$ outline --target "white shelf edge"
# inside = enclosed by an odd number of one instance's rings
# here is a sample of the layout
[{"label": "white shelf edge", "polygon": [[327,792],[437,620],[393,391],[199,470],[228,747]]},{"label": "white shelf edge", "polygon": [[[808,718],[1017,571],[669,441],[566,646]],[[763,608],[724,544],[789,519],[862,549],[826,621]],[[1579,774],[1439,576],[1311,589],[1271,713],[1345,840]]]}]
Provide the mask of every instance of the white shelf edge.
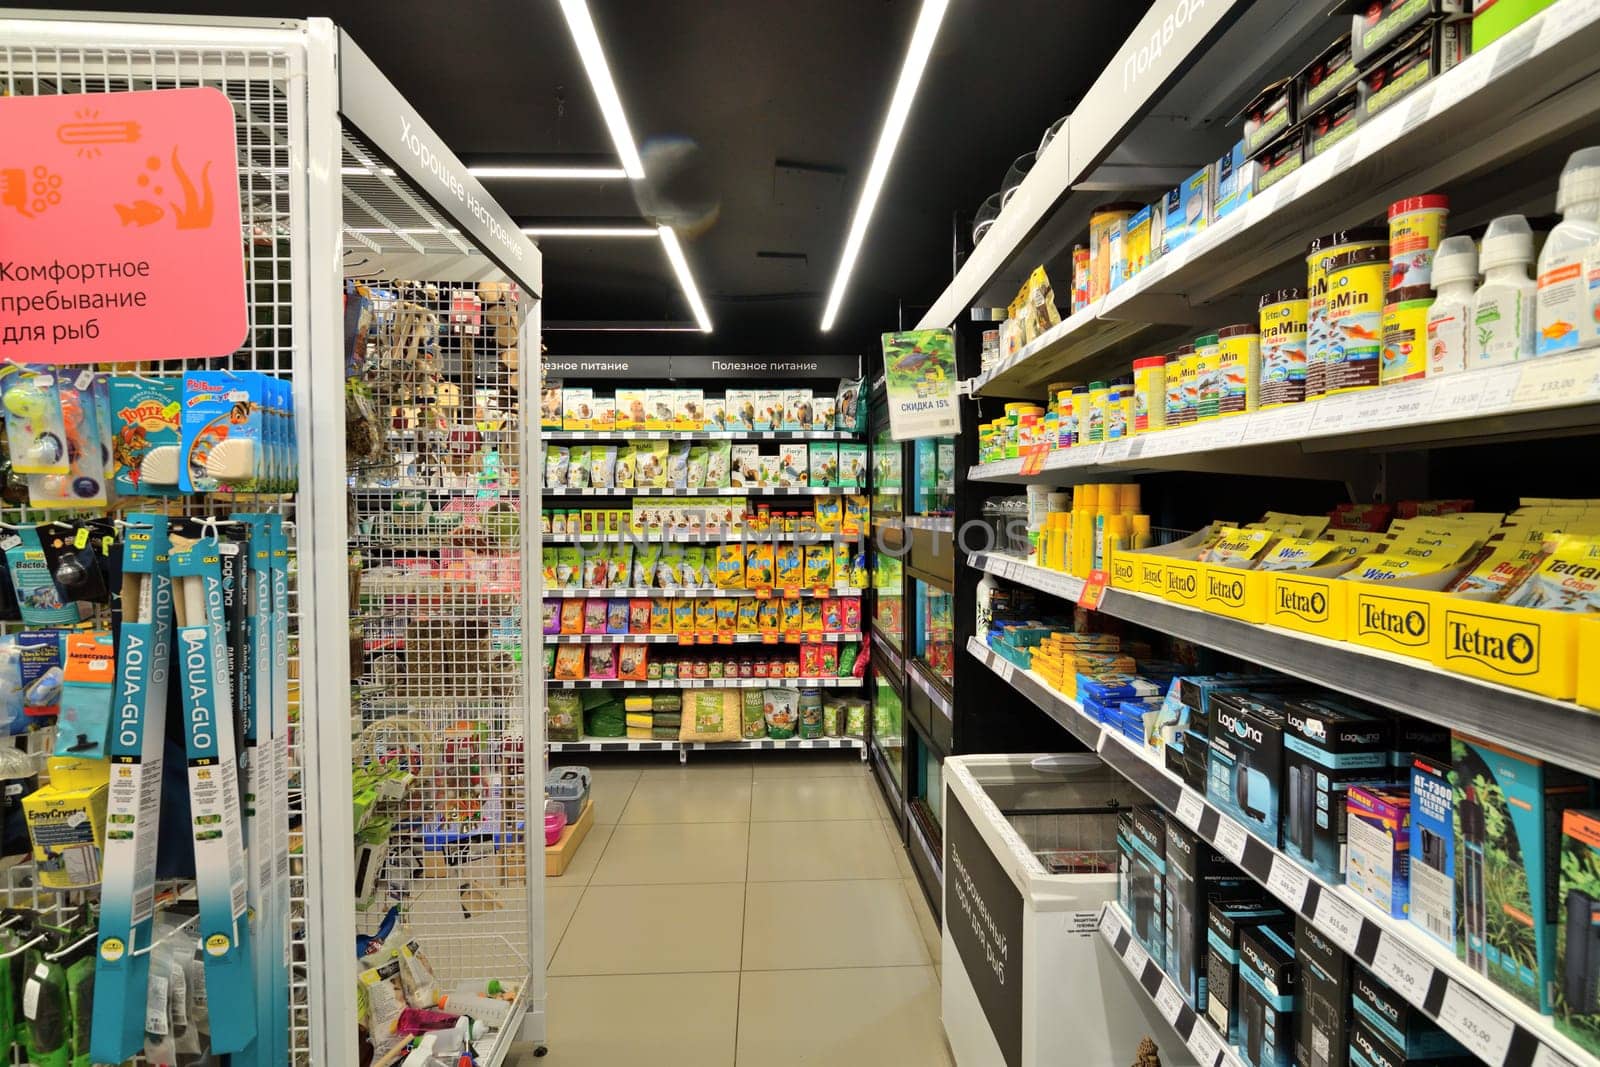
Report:
[{"label": "white shelf edge", "polygon": [[[614,587],[616,588],[542,590],[541,597],[547,599],[671,598],[700,597],[750,598],[759,596],[762,591],[748,588],[727,589],[716,587]],[[774,589],[766,599],[778,600],[816,597],[818,587],[804,586],[796,590]],[[823,597],[839,597],[862,596],[863,590],[858,587],[827,586]]]},{"label": "white shelf edge", "polygon": [[1203,1067],[1248,1067],[1228,1045],[1224,1037],[1207,1021],[1185,1003],[1177,986],[1132,935],[1132,923],[1116,902],[1108,902],[1103,906],[1097,927],[1100,936],[1122,963],[1189,1051]]},{"label": "white shelf edge", "polygon": [[665,690],[727,688],[771,688],[786,689],[831,688],[859,688],[865,685],[864,678],[851,677],[769,678],[609,679],[548,679],[545,686],[550,689],[661,689]]},{"label": "white shelf edge", "polygon": [[[556,644],[625,644],[700,645],[697,640],[686,642],[679,640],[680,634],[544,634],[544,641]],[[714,642],[711,647],[721,644],[820,644],[858,642],[863,639],[863,633],[837,633],[803,634],[798,641],[791,640],[781,633],[776,641],[764,641],[764,634],[737,634],[720,636],[731,637],[731,641]],[[691,639],[698,636],[690,633]]]},{"label": "white shelf edge", "polygon": [[538,437],[543,441],[562,442],[658,440],[801,441],[839,441],[850,442],[865,438],[855,431],[833,430],[785,431],[712,430],[688,431],[648,431],[542,430]]},{"label": "white shelf edge", "polygon": [[660,751],[723,751],[806,750],[821,749],[840,750],[863,749],[866,741],[855,737],[793,738],[787,739],[758,739],[722,742],[684,742],[680,740],[651,740],[620,738],[586,738],[579,741],[551,741],[547,743],[551,752]]},{"label": "white shelf edge", "polygon": [[[1034,672],[1013,665],[975,636],[969,639],[967,651],[1012,687],[1059,722],[1148,795],[1170,815],[1181,821],[1287,906],[1313,924],[1351,957],[1394,989],[1472,1050],[1473,1032],[1444,1022],[1429,1005],[1442,999],[1447,989],[1434,990],[1435,974],[1475,997],[1492,1014],[1482,1032],[1505,1035],[1507,1050],[1498,1058],[1479,1057],[1495,1067],[1526,1067],[1593,1062],[1576,1044],[1556,1031],[1551,1021],[1466,969],[1454,956],[1408,921],[1392,919],[1342,886],[1331,886],[1286,855],[1254,835],[1171,772],[1156,764],[1142,748],[1084,713],[1079,703],[1058,692]],[[1404,971],[1388,971],[1377,961],[1381,950],[1385,961],[1414,967],[1416,959],[1429,969],[1404,981]],[[1227,840],[1241,843],[1236,851],[1219,841],[1219,827],[1228,826]],[[1284,896],[1284,886],[1299,888],[1299,900]],[[1527,1038],[1517,1043],[1512,1028],[1525,1030]],[[1526,1056],[1511,1056],[1520,1047]],[[1029,688],[1016,684],[1020,675]]]}]

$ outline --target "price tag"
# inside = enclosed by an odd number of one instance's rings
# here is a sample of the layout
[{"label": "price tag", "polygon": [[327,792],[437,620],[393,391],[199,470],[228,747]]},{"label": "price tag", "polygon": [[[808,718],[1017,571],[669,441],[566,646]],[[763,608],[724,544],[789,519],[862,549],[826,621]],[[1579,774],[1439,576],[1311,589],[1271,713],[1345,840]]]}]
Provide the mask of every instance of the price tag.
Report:
[{"label": "price tag", "polygon": [[1323,398],[1315,403],[1316,411],[1312,426],[1313,432],[1318,435],[1341,433],[1346,431],[1355,405],[1360,403],[1361,398],[1354,394]]},{"label": "price tag", "polygon": [[1349,955],[1354,956],[1361,932],[1361,921],[1357,912],[1334,893],[1325,889],[1320,895],[1314,921],[1316,926],[1323,930],[1336,945]]},{"label": "price tag", "polygon": [[1145,968],[1149,961],[1149,955],[1137,940],[1130,940],[1127,950],[1124,956],[1125,963],[1136,977],[1142,976]]},{"label": "price tag", "polygon": [[1546,1046],[1541,1045],[1534,1057],[1532,1063],[1533,1067],[1577,1067],[1574,1063],[1565,1057],[1551,1050]]},{"label": "price tag", "polygon": [[1268,874],[1267,889],[1297,912],[1303,904],[1309,881],[1309,875],[1294,862],[1278,855],[1273,860]]},{"label": "price tag", "polygon": [[1518,34],[1512,33],[1498,42],[1498,50],[1494,56],[1493,68],[1490,77],[1498,82],[1501,76],[1525,62],[1533,52],[1536,41],[1535,37],[1529,34]]},{"label": "price tag", "polygon": [[1484,381],[1480,374],[1468,372],[1450,375],[1439,379],[1430,416],[1436,420],[1473,417],[1477,412],[1483,395]]},{"label": "price tag", "polygon": [[[1437,109],[1442,110],[1454,101],[1459,101],[1481,89],[1488,79],[1490,65],[1486,62],[1475,62],[1472,56],[1448,73],[1447,86],[1451,89],[1449,93],[1440,92],[1435,94]],[[1541,47],[1543,47],[1543,32],[1541,32]],[[1548,21],[1544,29],[1549,30]]]},{"label": "price tag", "polygon": [[1216,1063],[1223,1052],[1224,1047],[1222,1039],[1212,1028],[1208,1021],[1203,1017],[1198,1017],[1188,1040],[1188,1047],[1195,1055],[1198,1063],[1205,1067],[1211,1067]]},{"label": "price tag", "polygon": [[1124,437],[1105,444],[1101,449],[1099,460],[1100,464],[1111,464],[1125,461],[1128,455],[1131,439]]},{"label": "price tag", "polygon": [[1543,14],[1544,20],[1537,38],[1536,49],[1541,52],[1549,48],[1575,31],[1581,17],[1578,12],[1581,5],[1558,5]]},{"label": "price tag", "polygon": [[1476,372],[1482,375],[1484,383],[1477,414],[1499,414],[1510,407],[1524,369],[1528,364],[1520,364],[1484,370]]},{"label": "price tag", "polygon": [[1248,835],[1246,830],[1238,823],[1232,819],[1224,816],[1220,819],[1214,842],[1215,848],[1236,865],[1241,861]]},{"label": "price tag", "polygon": [[1177,806],[1176,813],[1179,820],[1192,831],[1196,831],[1205,809],[1205,803],[1198,794],[1186,788],[1180,796]]},{"label": "price tag", "polygon": [[1108,942],[1114,944],[1122,929],[1122,924],[1120,916],[1114,908],[1106,907],[1101,920],[1100,929],[1103,936]]},{"label": "price tag", "polygon": [[696,634],[688,632],[683,632],[675,635],[677,643],[691,645],[695,643]]},{"label": "price tag", "polygon": [[785,599],[797,599],[800,597],[801,589],[791,587],[787,587],[782,590],[782,594]]},{"label": "price tag", "polygon": [[769,632],[761,635],[761,644],[775,645],[779,643],[779,638],[778,634]]},{"label": "price tag", "polygon": [[1107,571],[1097,569],[1092,571],[1084,584],[1083,589],[1077,598],[1080,605],[1091,610],[1097,610],[1099,606],[1109,579]]},{"label": "price tag", "polygon": [[1248,424],[1244,440],[1248,444],[1293,440],[1303,437],[1310,428],[1317,407],[1313,404],[1299,403],[1248,415]]},{"label": "price tag", "polygon": [[718,634],[715,639],[717,644],[730,645],[734,643],[734,636],[730,634]]},{"label": "price tag", "polygon": [[1174,1025],[1185,1005],[1177,988],[1170,982],[1163,982],[1159,988],[1154,998],[1156,1006],[1162,1017]]},{"label": "price tag", "polygon": [[1410,1003],[1420,1006],[1425,1002],[1432,969],[1422,958],[1391,936],[1385,935],[1380,940],[1371,970],[1390,985]]},{"label": "price tag", "polygon": [[1593,361],[1586,359],[1559,358],[1531,361],[1521,367],[1521,375],[1511,401],[1513,407],[1547,407],[1571,403],[1593,397],[1598,383]]},{"label": "price tag", "polygon": [[1040,473],[1051,450],[1048,444],[1030,445],[1021,456],[1021,464],[1019,472],[1020,476],[1032,476]]},{"label": "price tag", "polygon": [[1442,1027],[1485,1063],[1502,1063],[1508,1050],[1514,1031],[1512,1022],[1457,982],[1451,981],[1448,986],[1440,1009],[1439,1020]]},{"label": "price tag", "polygon": [[1132,440],[1127,450],[1127,460],[1136,460],[1142,457],[1147,446],[1151,439],[1149,436],[1142,435]]}]

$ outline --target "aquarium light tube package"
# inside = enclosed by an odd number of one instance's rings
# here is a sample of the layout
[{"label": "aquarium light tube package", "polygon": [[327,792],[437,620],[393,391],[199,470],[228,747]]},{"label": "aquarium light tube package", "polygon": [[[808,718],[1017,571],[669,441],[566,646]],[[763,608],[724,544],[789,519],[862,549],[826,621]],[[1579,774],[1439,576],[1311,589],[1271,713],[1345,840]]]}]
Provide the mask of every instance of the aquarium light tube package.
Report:
[{"label": "aquarium light tube package", "polygon": [[153,944],[154,893],[172,632],[172,592],[169,572],[168,520],[165,515],[133,513],[127,517],[123,557],[123,618],[118,640],[115,696],[109,752],[111,765],[90,1057],[94,1062],[121,1063],[143,1050],[150,951]]},{"label": "aquarium light tube package", "polygon": [[[171,560],[178,660],[186,724],[187,759],[207,999],[212,1004],[255,1004],[255,976],[246,901],[245,861],[231,687],[227,664],[220,544],[213,530],[194,540],[174,538]],[[212,1052],[237,1053],[248,1048],[258,1032],[255,1012],[234,1010],[214,1013],[211,1022]]]},{"label": "aquarium light tube package", "polygon": [[274,916],[270,927],[280,950],[273,955],[272,1006],[273,1031],[286,1053],[275,1062],[286,1062],[287,1044],[290,1027],[289,974],[293,951],[290,936],[290,856],[288,822],[290,766],[288,708],[288,576],[289,548],[281,514],[265,514],[264,532],[269,543],[270,609],[263,623],[268,623],[270,655],[257,675],[268,674],[267,699],[270,715],[262,711],[263,722],[270,722],[271,751],[273,757],[271,781],[275,862],[273,873]]}]

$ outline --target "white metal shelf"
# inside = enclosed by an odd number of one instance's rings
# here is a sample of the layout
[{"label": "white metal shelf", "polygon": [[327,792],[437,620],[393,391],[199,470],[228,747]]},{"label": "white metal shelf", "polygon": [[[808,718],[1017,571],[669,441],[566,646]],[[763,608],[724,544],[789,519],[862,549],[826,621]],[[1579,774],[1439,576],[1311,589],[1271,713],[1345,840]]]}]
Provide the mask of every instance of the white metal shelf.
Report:
[{"label": "white metal shelf", "polygon": [[627,587],[586,589],[545,589],[542,594],[545,599],[568,598],[617,598],[626,597],[649,598],[716,597],[738,598],[761,597],[778,600],[796,598],[861,596],[862,589],[855,587],[807,587],[795,589],[731,589],[716,587]]},{"label": "white metal shelf", "polygon": [[1528,179],[1516,165],[1531,153],[1593,125],[1600,96],[1600,0],[1562,0],[1364,124],[1350,138],[1210,226],[1118,288],[979,376],[972,385],[976,395],[1026,396],[1066,368],[1130,343],[1147,329],[1203,322],[1203,305],[1237,291],[1269,269],[1298,259],[1312,237],[1379,216],[1397,197],[1484,180],[1471,199],[1491,204],[1504,197],[1528,197]]},{"label": "white metal shelf", "polygon": [[864,487],[826,487],[797,486],[793,487],[714,487],[688,488],[546,488],[542,493],[546,497],[696,497],[719,496],[739,497],[748,496],[816,496],[865,493]]},{"label": "white metal shelf", "polygon": [[653,740],[586,737],[579,741],[550,741],[548,747],[552,753],[584,752],[591,753],[616,752],[755,751],[830,750],[865,750],[865,741],[856,737],[794,738],[786,739],[758,739],[722,742],[686,742],[671,740]]},{"label": "white metal shelf", "polygon": [[[547,643],[564,644],[698,644],[698,633],[673,634],[565,634],[545,635],[544,639]],[[849,633],[755,634],[746,633],[717,635],[717,644],[792,644],[858,642],[864,638],[860,632]]]},{"label": "white metal shelf", "polygon": [[1201,1067],[1247,1067],[1246,1063],[1226,1044],[1224,1039],[1207,1020],[1202,1018],[1185,1003],[1181,991],[1131,934],[1132,923],[1116,902],[1109,902],[1103,906],[1098,925],[1100,935],[1122,962]]},{"label": "white metal shelf", "polygon": [[853,431],[831,430],[777,431],[712,430],[690,431],[565,431],[547,430],[540,433],[540,440],[554,442],[624,442],[638,440],[660,440],[683,441],[709,440],[752,441],[835,441],[850,442],[864,440],[863,435]]},{"label": "white metal shelf", "polygon": [[734,544],[795,543],[808,544],[833,543],[854,543],[862,540],[867,534],[817,533],[775,533],[751,531],[741,532],[708,531],[704,533],[670,534],[654,533],[637,533],[574,535],[544,533],[541,538],[545,544],[637,544],[641,543]]},{"label": "white metal shelf", "polygon": [[[1099,611],[1354,696],[1407,715],[1466,732],[1526,754],[1600,777],[1600,730],[1595,730],[1595,714],[1570,702],[1559,701],[1438,668],[1428,662],[1266,625],[1252,624],[1176,604],[1148,595],[1107,587],[1100,600]],[[971,553],[967,559],[970,566],[1075,602],[1080,594],[1083,581],[997,553]]]},{"label": "white metal shelf", "polygon": [[1229,467],[1243,473],[1287,473],[1290,464],[1311,476],[1332,477],[1343,469],[1326,452],[1481,442],[1518,436],[1546,436],[1566,430],[1593,430],[1600,422],[1600,349],[1382,387],[1119,439],[1050,451],[1038,473],[1024,476],[1020,457],[970,466],[970,480],[1024,484],[1072,484],[1144,470],[1214,470]]},{"label": "white metal shelf", "polygon": [[1159,805],[1331,939],[1344,952],[1394,988],[1482,1060],[1497,1067],[1590,1063],[1594,1060],[1554,1029],[1553,1023],[1467,968],[1414,925],[1385,915],[1346,888],[1325,883],[1296,862],[1251,833],[1146,755],[1146,748],[1087,716],[1080,704],[1054,689],[1034,672],[1017,667],[974,636],[967,651],[1081,741]]},{"label": "white metal shelf", "polygon": [[864,685],[864,679],[857,677],[816,677],[746,678],[613,679],[548,680],[548,688],[579,689],[665,689],[669,690],[703,688],[857,688]]}]

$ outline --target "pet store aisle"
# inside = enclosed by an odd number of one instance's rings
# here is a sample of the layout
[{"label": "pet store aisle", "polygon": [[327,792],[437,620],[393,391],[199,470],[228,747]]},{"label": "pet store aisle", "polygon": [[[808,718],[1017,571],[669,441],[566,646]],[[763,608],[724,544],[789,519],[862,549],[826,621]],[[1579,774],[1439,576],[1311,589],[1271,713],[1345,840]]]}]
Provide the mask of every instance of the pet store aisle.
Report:
[{"label": "pet store aisle", "polygon": [[592,762],[595,825],[567,873],[546,883],[551,1033],[547,1058],[513,1060],[516,1066],[594,1067],[647,1061],[662,1067],[770,1067],[824,1063],[840,1067],[889,1063],[951,1064],[939,1020],[939,938],[928,904],[885,820],[887,812],[859,757],[812,752],[791,761],[765,752],[760,757],[695,755],[687,766],[632,758],[625,764]]}]

